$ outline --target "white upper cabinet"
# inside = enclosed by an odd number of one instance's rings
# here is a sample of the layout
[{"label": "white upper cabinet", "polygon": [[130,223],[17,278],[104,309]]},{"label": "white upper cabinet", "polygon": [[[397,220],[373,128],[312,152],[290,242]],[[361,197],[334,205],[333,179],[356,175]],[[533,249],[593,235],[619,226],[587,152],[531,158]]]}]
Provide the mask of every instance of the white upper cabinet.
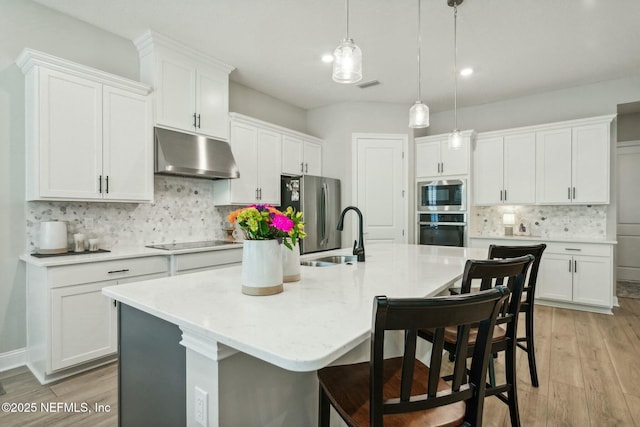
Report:
[{"label": "white upper cabinet", "polygon": [[148,202],[153,201],[153,159],[150,90],[148,86],[32,50],[25,49],[16,62],[26,75],[26,180],[27,200],[64,200]]},{"label": "white upper cabinet", "polygon": [[535,204],[535,133],[509,133],[502,135],[495,132],[484,134],[479,134],[474,152],[474,201],[476,205],[517,204]]},{"label": "white upper cabinet", "polygon": [[160,126],[203,135],[228,141],[228,110],[229,74],[234,68],[155,32],[148,31],[139,38],[134,41],[140,55],[140,70],[142,80],[152,85],[156,93],[155,123]]},{"label": "white upper cabinet", "polygon": [[564,128],[538,132],[536,136],[537,175],[537,199],[539,203],[571,204],[571,160],[572,156],[571,141],[571,128]]},{"label": "white upper cabinet", "polygon": [[615,116],[604,116],[572,122],[570,125],[537,132],[536,141],[537,172],[536,195],[536,202],[540,204],[608,204],[610,183],[610,142],[611,122]]},{"label": "white upper cabinet", "polygon": [[457,149],[450,149],[448,143],[448,135],[437,135],[433,136],[416,138],[416,178],[423,178],[464,175],[468,174],[469,168],[469,149],[473,135],[472,131],[461,132],[462,140],[462,146]]},{"label": "white upper cabinet", "polygon": [[280,134],[268,128],[262,127],[259,122],[246,117],[234,114],[230,126],[231,130],[230,145],[240,173],[240,179],[214,180],[214,204],[219,205],[235,205],[259,203],[276,205],[280,205],[280,185],[282,138]]},{"label": "white upper cabinet", "polygon": [[610,115],[591,118],[504,130],[479,133],[473,155],[473,199],[475,205],[494,205],[505,204],[512,205],[535,204],[543,205],[558,204],[608,204],[610,183],[610,140],[611,124],[615,116]]},{"label": "white upper cabinet", "polygon": [[[151,103],[149,97],[119,89],[105,86],[103,90],[103,171],[106,178],[104,198],[111,200],[153,200],[154,181],[153,176],[153,161],[152,136]],[[138,141],[145,141],[149,143],[142,144]]]},{"label": "white upper cabinet", "polygon": [[319,142],[312,140],[308,136],[292,135],[283,132],[282,139],[282,174],[295,176],[298,175],[311,175],[320,176],[322,167],[322,146]]}]

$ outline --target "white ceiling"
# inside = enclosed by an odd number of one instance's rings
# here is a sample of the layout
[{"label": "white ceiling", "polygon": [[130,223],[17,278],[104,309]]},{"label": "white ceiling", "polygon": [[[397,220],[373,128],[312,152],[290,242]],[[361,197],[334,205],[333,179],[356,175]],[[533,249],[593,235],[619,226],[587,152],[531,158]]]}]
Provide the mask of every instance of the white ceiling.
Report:
[{"label": "white ceiling", "polygon": [[[417,98],[416,56],[417,18],[417,0],[350,0],[350,33],[363,52],[363,82],[376,79],[383,84],[367,89],[334,83],[331,79],[331,65],[320,62],[321,54],[332,52],[345,34],[345,8],[342,0],[35,0],[39,3],[129,39],[134,39],[149,28],[196,48],[236,67],[231,76],[232,80],[306,109],[342,102],[369,101],[412,104]],[[459,79],[458,106],[476,105],[566,87],[640,74],[640,0],[465,0],[458,8],[458,66],[473,66],[476,71],[472,77]],[[422,98],[434,112],[451,109],[453,105],[453,12],[444,0],[422,0]]]}]

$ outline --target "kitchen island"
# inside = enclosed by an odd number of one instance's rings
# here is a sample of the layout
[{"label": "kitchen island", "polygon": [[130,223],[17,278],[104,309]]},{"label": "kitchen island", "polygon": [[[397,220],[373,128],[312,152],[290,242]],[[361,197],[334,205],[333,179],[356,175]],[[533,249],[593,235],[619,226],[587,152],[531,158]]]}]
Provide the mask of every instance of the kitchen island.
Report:
[{"label": "kitchen island", "polygon": [[[347,363],[368,359],[373,298],[377,295],[397,297],[420,297],[440,294],[461,276],[465,260],[471,258],[486,258],[486,251],[481,249],[395,244],[368,245],[366,262],[322,267],[302,267],[302,281],[285,284],[284,293],[264,297],[248,296],[241,293],[241,266],[104,288],[102,293],[120,302],[120,424],[125,427],[150,417],[152,411],[172,413],[171,405],[184,409],[177,414],[188,426],[310,426],[316,424],[317,402],[316,370],[330,364]],[[350,254],[350,249],[307,255],[303,259],[332,254]],[[177,421],[161,416],[153,422],[175,425]],[[142,399],[131,387],[147,390],[148,396]]]}]

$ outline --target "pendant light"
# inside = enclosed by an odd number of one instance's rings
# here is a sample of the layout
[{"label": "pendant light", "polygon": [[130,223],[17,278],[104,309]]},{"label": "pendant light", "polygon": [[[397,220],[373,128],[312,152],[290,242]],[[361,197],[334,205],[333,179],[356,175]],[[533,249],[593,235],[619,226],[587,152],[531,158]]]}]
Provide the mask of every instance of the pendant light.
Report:
[{"label": "pendant light", "polygon": [[460,149],[462,145],[462,138],[458,129],[457,122],[457,50],[457,6],[461,4],[464,0],[447,0],[447,4],[451,7],[453,7],[454,13],[454,128],[448,139],[448,145],[449,149]]},{"label": "pendant light", "polygon": [[417,44],[417,66],[418,94],[416,103],[411,108],[409,114],[409,128],[425,128],[429,126],[429,108],[421,100],[421,68],[420,64],[421,44],[421,0],[418,0],[418,21]]},{"label": "pendant light", "polygon": [[349,84],[359,82],[362,78],[362,51],[349,36],[349,0],[345,0],[346,12],[346,36],[334,52],[333,73],[332,77],[335,82],[345,84]]}]

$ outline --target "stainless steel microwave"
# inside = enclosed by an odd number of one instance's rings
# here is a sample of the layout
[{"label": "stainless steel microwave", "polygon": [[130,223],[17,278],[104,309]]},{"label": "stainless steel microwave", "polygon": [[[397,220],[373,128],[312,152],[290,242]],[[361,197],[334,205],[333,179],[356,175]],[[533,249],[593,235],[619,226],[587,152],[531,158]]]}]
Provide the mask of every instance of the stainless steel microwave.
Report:
[{"label": "stainless steel microwave", "polygon": [[466,184],[465,180],[457,180],[439,180],[419,182],[417,186],[417,205],[418,211],[466,211]]}]

